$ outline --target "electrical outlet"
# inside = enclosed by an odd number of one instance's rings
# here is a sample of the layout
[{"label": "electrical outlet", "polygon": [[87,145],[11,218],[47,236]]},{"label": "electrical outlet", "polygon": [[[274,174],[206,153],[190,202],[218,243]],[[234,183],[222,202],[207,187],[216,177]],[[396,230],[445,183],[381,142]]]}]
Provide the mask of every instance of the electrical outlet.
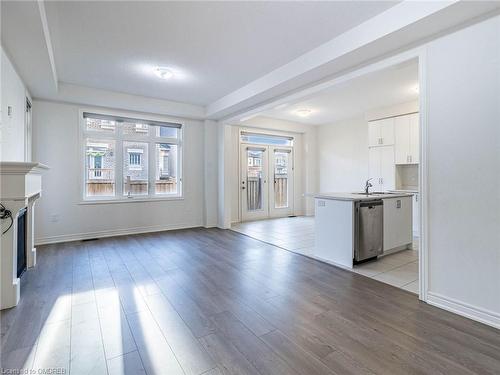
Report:
[{"label": "electrical outlet", "polygon": [[59,215],[57,214],[52,214],[50,217],[50,221],[54,223],[59,221]]}]

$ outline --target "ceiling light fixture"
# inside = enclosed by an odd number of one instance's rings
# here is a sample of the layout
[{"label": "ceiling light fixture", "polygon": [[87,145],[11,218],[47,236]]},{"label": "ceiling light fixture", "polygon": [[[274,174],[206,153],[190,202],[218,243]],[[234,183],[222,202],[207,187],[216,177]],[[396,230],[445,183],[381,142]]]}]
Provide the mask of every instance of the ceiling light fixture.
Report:
[{"label": "ceiling light fixture", "polygon": [[299,109],[295,111],[295,114],[301,117],[308,117],[312,112],[312,110],[308,109]]},{"label": "ceiling light fixture", "polygon": [[167,80],[173,77],[174,76],[173,72],[169,69],[164,67],[155,67],[154,70],[155,75],[162,79]]}]

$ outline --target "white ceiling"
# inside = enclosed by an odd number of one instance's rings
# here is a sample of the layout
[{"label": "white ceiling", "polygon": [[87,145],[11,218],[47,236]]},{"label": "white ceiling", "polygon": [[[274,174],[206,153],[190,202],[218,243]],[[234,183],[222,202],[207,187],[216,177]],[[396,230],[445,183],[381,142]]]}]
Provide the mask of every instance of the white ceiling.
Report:
[{"label": "white ceiling", "polygon": [[[329,124],[363,115],[368,111],[411,101],[418,99],[418,91],[414,90],[418,87],[418,64],[415,60],[383,70],[372,73],[335,85],[315,94],[293,101],[285,102],[285,108],[278,106],[273,109],[261,112],[259,115],[272,118],[314,125]],[[307,118],[301,117],[295,112],[300,109],[310,109],[311,113]]]},{"label": "white ceiling", "polygon": [[[202,105],[206,105],[248,83],[391,7],[397,3],[388,1],[302,2],[194,2],[88,1],[44,1],[54,52],[56,71],[60,82]],[[45,41],[38,34],[23,38],[23,43],[18,43],[21,25],[41,23],[31,18],[32,8],[29,14],[18,9],[30,7],[16,2],[2,2],[2,42],[12,56],[22,55],[24,50],[36,51],[40,48],[34,45]],[[31,55],[29,61],[16,61],[35,96],[42,96],[49,87],[38,82],[43,74],[30,74],[33,61],[46,61],[46,54],[39,56]],[[163,82],[151,73],[152,68],[157,65],[166,66],[178,71],[177,78]]]}]

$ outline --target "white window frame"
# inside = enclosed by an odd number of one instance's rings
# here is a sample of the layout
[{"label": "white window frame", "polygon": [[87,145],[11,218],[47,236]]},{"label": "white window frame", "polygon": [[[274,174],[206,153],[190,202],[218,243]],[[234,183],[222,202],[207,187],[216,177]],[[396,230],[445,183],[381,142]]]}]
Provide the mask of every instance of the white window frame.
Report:
[{"label": "white window frame", "polygon": [[[183,141],[184,123],[168,118],[117,111],[105,111],[93,108],[79,109],[79,155],[78,159],[80,163],[80,204],[116,203],[183,199]],[[113,140],[115,144],[115,171],[114,175],[115,185],[115,196],[96,196],[92,197],[86,196],[86,139],[105,140]],[[143,143],[148,143],[148,195],[131,196],[123,195],[123,164],[124,150],[123,145],[124,141]],[[84,112],[113,117],[123,117],[136,119],[138,123],[152,121],[179,124],[178,133],[178,138],[158,137],[155,130],[151,125],[147,135],[124,134],[122,127],[117,122],[114,132],[110,132],[86,129],[86,120],[84,116]],[[155,194],[156,170],[156,143],[172,144],[177,146],[177,192],[173,194]]]}]

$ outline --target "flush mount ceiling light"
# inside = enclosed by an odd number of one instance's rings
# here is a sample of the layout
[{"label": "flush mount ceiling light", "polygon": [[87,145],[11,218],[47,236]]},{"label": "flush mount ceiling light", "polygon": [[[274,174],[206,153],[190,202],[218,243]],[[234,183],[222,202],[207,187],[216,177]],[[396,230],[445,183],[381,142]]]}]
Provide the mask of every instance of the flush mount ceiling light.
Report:
[{"label": "flush mount ceiling light", "polygon": [[299,109],[295,111],[295,114],[301,117],[308,117],[312,112],[312,110],[308,109]]},{"label": "flush mount ceiling light", "polygon": [[153,70],[155,74],[155,75],[162,79],[167,80],[173,77],[174,76],[173,72],[169,69],[164,67],[157,67]]}]

